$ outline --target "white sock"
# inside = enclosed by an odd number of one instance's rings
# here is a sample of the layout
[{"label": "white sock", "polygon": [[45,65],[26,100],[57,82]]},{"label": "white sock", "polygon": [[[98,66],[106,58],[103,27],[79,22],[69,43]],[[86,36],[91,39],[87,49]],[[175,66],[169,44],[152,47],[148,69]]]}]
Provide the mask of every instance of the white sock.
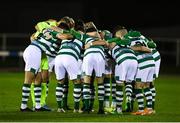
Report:
[{"label": "white sock", "polygon": [[115,108],[116,106],[116,102],[113,101],[111,104],[112,105],[110,106]]},{"label": "white sock", "polygon": [[40,103],[36,103],[36,104],[35,108],[38,109],[42,108],[41,107],[41,104]]},{"label": "white sock", "polygon": [[121,108],[117,108],[117,112],[120,113],[122,112],[122,109]]},{"label": "white sock", "polygon": [[27,104],[21,104],[21,109],[23,109],[27,108]]},{"label": "white sock", "polygon": [[105,107],[107,107],[108,109],[109,105],[109,101],[105,101],[104,103]]}]

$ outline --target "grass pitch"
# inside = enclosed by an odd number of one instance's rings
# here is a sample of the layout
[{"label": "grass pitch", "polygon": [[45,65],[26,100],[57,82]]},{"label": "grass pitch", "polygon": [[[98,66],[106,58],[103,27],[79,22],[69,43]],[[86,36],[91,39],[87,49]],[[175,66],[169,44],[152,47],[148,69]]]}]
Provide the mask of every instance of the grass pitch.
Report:
[{"label": "grass pitch", "polygon": [[[98,103],[96,99],[95,103],[95,112],[88,114],[75,114],[71,111],[64,113],[57,113],[56,110],[51,112],[41,112],[23,113],[19,111],[21,100],[21,91],[24,78],[24,73],[0,73],[0,122],[180,122],[180,76],[174,75],[162,75],[155,81],[157,93],[156,102],[156,114],[149,116],[133,116],[129,114],[124,114],[120,116],[116,115],[101,115],[97,114]],[[53,75],[51,81],[49,88],[49,94],[47,100],[47,104],[54,109],[57,109],[57,105],[55,95],[55,91],[56,81]],[[69,98],[68,102],[69,106],[73,109],[72,85],[72,84],[70,84],[69,93]],[[31,107],[31,102],[29,102],[29,106]]]}]

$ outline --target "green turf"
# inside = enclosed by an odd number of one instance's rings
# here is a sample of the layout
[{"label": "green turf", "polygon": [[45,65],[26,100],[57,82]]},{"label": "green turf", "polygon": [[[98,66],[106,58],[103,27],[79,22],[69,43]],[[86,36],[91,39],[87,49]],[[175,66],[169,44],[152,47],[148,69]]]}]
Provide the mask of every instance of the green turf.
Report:
[{"label": "green turf", "polygon": [[[41,112],[23,113],[19,111],[19,109],[21,101],[21,90],[23,82],[24,77],[24,73],[0,73],[0,120],[1,122],[14,121],[18,122],[39,121],[50,122],[57,121],[62,122],[60,121],[69,122],[76,122],[81,121],[81,122],[85,121],[90,122],[136,122],[140,121],[143,122],[160,122],[158,121],[165,122],[175,122],[180,121],[180,96],[179,98],[180,92],[180,78],[179,76],[167,75],[160,75],[159,79],[156,80],[157,97],[156,100],[157,100],[156,105],[156,114],[151,116],[134,116],[127,114],[121,115],[123,116],[113,115],[98,115],[97,112],[97,101],[96,99],[95,108],[95,112],[90,114],[75,114],[70,111],[66,113],[57,113],[56,111],[50,112]],[[53,75],[53,78],[49,87],[49,95],[47,101],[48,105],[54,109],[58,108],[57,107],[55,96],[55,90],[56,82]],[[73,108],[72,91],[72,84],[70,88],[69,104],[71,108]],[[31,105],[31,103],[28,104]]]}]

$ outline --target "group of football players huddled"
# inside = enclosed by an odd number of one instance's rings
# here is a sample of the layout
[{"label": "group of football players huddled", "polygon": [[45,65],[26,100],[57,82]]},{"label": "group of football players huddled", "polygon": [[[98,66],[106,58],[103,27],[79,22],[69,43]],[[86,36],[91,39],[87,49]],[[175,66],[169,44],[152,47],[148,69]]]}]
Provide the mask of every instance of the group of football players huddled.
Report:
[{"label": "group of football players huddled", "polygon": [[[94,102],[96,98],[96,93],[97,91],[98,107],[98,114],[123,114],[123,112],[129,112],[133,115],[150,115],[155,113],[155,100],[156,92],[154,84],[154,80],[158,77],[159,73],[161,58],[159,53],[156,48],[156,43],[151,39],[142,35],[139,31],[133,30],[128,30],[123,26],[116,26],[112,32],[107,29],[98,29],[92,21],[88,22],[84,22],[83,20],[75,20],[71,17],[65,16],[58,21],[51,19],[40,22],[37,23],[35,27],[36,31],[30,38],[31,42],[29,46],[24,50],[23,56],[25,63],[25,77],[22,89],[22,99],[20,111],[24,112],[29,111],[53,111],[46,103],[46,99],[48,94],[49,77],[54,70],[57,81],[56,92],[55,92],[57,104],[57,112],[61,112],[63,113],[69,110],[68,99],[69,82],[73,82],[74,113],[89,113],[94,112]],[[31,94],[33,105],[33,109],[30,109],[27,105],[30,96]],[[137,101],[138,109],[136,112],[134,106]]]}]

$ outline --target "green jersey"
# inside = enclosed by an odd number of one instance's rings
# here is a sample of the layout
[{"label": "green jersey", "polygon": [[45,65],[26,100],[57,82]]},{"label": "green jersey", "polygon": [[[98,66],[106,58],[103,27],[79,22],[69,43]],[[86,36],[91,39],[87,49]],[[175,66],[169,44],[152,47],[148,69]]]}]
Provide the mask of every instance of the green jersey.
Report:
[{"label": "green jersey", "polygon": [[45,33],[48,33],[52,32],[54,30],[49,29],[44,33],[41,33],[39,34],[37,39],[33,41],[32,41],[31,45],[34,45],[40,48],[42,52],[43,52],[47,55],[53,57],[55,57],[57,55],[57,51],[59,50],[60,45],[60,41],[55,37],[53,37],[49,39],[46,38]]},{"label": "green jersey", "polygon": [[119,65],[120,64],[126,60],[137,60],[136,56],[134,51],[129,48],[124,48],[117,45],[112,49],[112,56],[115,60],[117,65],[118,64]]},{"label": "green jersey", "polygon": [[83,42],[79,40],[75,39],[71,39],[73,40],[62,40],[61,46],[59,52],[58,50],[58,55],[68,55],[73,56],[76,60],[80,59],[81,55],[82,48],[83,46]]},{"label": "green jersey", "polygon": [[[85,50],[84,55],[85,56],[92,53],[96,53],[101,54],[101,55],[105,60],[104,47],[103,46],[99,46],[98,44],[98,46],[94,45],[92,46],[91,46],[87,49]],[[85,39],[85,44],[93,42],[97,40],[98,39],[91,37],[89,37]]]},{"label": "green jersey", "polygon": [[[138,67],[140,70],[151,67],[155,67],[155,64],[154,59],[152,55],[152,53],[136,52],[135,52],[138,62]],[[130,40],[130,46],[146,46],[147,48],[147,42],[146,38],[142,35],[141,36],[140,32],[136,31],[131,31],[129,34],[125,35],[125,39],[126,38]]]},{"label": "green jersey", "polygon": [[[71,30],[71,33],[74,37],[75,35],[75,38],[84,42],[85,44],[93,42],[99,39],[92,37],[91,37],[85,34],[81,34],[78,32],[74,30]],[[97,53],[101,54],[104,59],[105,59],[104,48],[103,46],[98,46],[100,45],[96,46],[93,46],[95,45],[91,46],[87,49],[86,49],[84,53],[84,57],[89,54],[92,53]]]},{"label": "green jersey", "polygon": [[161,59],[160,53],[155,49],[152,49],[152,55],[154,59],[155,62]]}]

